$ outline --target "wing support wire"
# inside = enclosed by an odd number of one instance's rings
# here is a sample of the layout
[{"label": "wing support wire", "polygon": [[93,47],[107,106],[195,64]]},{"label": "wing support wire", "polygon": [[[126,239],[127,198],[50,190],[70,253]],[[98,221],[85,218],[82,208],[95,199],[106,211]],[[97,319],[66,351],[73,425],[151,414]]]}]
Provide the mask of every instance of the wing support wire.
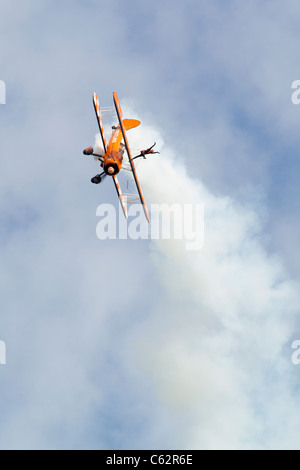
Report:
[{"label": "wing support wire", "polygon": [[147,221],[150,222],[149,215],[146,205],[144,197],[138,180],[133,159],[131,155],[130,149],[125,129],[123,122],[123,116],[119,100],[116,92],[114,90],[113,94],[113,98],[118,118],[123,137],[125,145],[126,150],[135,182],[138,192],[140,200],[143,206],[144,211]]},{"label": "wing support wire", "polygon": [[100,133],[102,139],[103,147],[106,154],[107,151],[107,145],[106,138],[104,132],[102,118],[99,102],[98,98],[95,92],[93,92],[93,103],[97,119]]}]

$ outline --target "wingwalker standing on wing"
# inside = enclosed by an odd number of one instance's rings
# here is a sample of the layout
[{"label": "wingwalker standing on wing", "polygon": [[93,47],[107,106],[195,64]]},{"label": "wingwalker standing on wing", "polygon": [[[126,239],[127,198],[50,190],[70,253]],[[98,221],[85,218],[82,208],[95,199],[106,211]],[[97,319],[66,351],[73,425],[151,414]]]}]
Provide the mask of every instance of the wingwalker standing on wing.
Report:
[{"label": "wingwalker standing on wing", "polygon": [[[134,128],[140,125],[140,121],[133,119],[123,119],[123,115],[117,94],[114,90],[113,95],[114,103],[119,122],[119,126],[113,126],[114,131],[108,145],[104,134],[101,111],[97,95],[93,92],[93,102],[104,150],[105,152],[103,155],[95,154],[93,148],[89,147],[83,151],[83,154],[95,156],[101,163],[102,172],[91,179],[91,183],[99,184],[104,176],[112,176],[120,201],[125,217],[128,218],[127,207],[127,202],[121,190],[117,175],[122,168],[124,149],[125,148],[127,153],[131,171],[133,175],[138,193],[139,202],[143,205],[144,212],[149,223],[149,215],[139,182],[137,176],[135,166],[133,160],[141,157],[146,158],[145,155],[149,154],[160,153],[153,151],[154,144],[147,149],[141,151],[139,155],[132,157],[126,133],[127,130]],[[122,143],[123,138],[124,144]]]}]

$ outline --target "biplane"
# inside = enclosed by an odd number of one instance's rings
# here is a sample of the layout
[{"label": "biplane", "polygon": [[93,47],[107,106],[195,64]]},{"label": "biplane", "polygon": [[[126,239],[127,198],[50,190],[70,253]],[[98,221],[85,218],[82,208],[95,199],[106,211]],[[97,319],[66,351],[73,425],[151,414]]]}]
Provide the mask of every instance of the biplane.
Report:
[{"label": "biplane", "polygon": [[113,91],[113,98],[115,110],[118,120],[118,126],[112,126],[113,131],[108,144],[105,136],[103,126],[103,114],[100,108],[99,101],[97,95],[93,91],[93,103],[96,115],[104,151],[104,154],[95,153],[93,148],[89,147],[83,150],[83,154],[88,155],[93,155],[96,159],[100,161],[100,165],[102,172],[91,178],[91,182],[95,184],[99,184],[105,176],[111,176],[113,180],[125,217],[128,218],[127,203],[132,201],[128,200],[127,194],[123,193],[117,176],[124,167],[124,156],[125,150],[127,155],[129,164],[127,169],[131,171],[137,192],[136,201],[142,204],[147,221],[149,222],[149,215],[142,191],[137,175],[134,160],[140,158],[146,158],[147,154],[160,153],[153,150],[155,143],[150,147],[145,150],[141,150],[139,154],[133,157],[131,151],[126,133],[127,131],[140,125],[140,121],[133,119],[124,119],[117,93]]}]

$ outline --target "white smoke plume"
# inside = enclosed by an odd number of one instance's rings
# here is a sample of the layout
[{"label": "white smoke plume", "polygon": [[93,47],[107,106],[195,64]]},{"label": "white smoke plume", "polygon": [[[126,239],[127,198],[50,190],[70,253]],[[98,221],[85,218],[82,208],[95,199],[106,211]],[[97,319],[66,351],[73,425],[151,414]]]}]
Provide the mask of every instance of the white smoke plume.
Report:
[{"label": "white smoke plume", "polygon": [[155,129],[143,125],[135,130],[134,142],[142,149],[156,141],[161,154],[148,156],[139,167],[139,175],[148,203],[180,203],[205,204],[205,240],[203,250],[188,252],[178,240],[151,240],[151,257],[165,295],[145,325],[148,340],[136,341],[137,364],[150,379],[156,395],[163,406],[174,418],[178,425],[176,446],[190,448],[220,449],[271,448],[299,448],[299,404],[295,390],[297,371],[291,360],[291,338],[295,331],[295,315],[300,309],[298,287],[287,275],[278,257],[269,255],[263,244],[264,228],[259,205],[251,201],[246,205],[230,198],[213,195],[200,180],[189,176],[181,159],[165,146],[159,133]]},{"label": "white smoke plume", "polygon": [[[101,133],[97,133],[95,136],[94,150],[94,154],[95,153],[99,155],[104,155],[105,152],[104,149],[102,141],[100,134]],[[97,157],[93,157],[96,158],[94,159],[98,161],[98,159]]]}]

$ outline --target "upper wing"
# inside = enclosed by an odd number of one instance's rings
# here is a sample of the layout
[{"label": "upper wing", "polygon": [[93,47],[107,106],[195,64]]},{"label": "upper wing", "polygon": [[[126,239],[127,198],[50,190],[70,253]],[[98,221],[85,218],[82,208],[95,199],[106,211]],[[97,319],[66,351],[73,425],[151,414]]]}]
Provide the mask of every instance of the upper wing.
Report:
[{"label": "upper wing", "polygon": [[123,116],[119,100],[116,92],[114,90],[113,95],[113,97],[119,122],[123,137],[131,168],[134,178],[135,182],[138,192],[141,203],[142,203],[147,221],[150,222],[149,215],[144,198],[137,176],[134,163],[131,154],[128,142],[124,124],[123,123]]},{"label": "upper wing", "polygon": [[102,119],[98,98],[95,92],[93,92],[93,102],[95,111],[97,118],[100,133],[102,140],[105,153],[107,152],[107,144],[106,139],[104,133]]}]

